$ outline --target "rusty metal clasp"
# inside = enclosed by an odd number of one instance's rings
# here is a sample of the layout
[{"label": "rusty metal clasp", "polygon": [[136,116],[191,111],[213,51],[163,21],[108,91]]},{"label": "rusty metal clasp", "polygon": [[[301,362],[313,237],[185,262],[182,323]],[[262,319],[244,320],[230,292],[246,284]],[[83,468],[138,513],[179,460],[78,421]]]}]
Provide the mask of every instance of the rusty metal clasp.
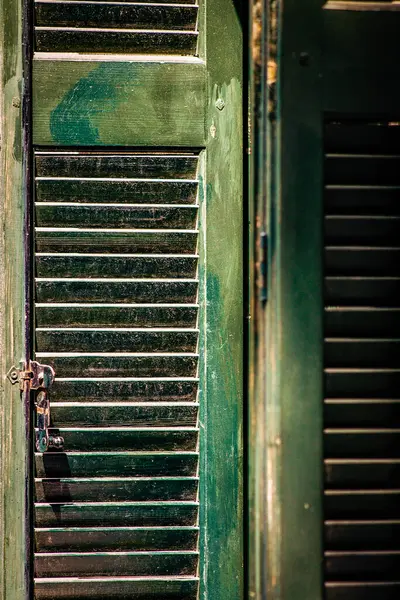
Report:
[{"label": "rusty metal clasp", "polygon": [[24,363],[20,363],[20,370],[13,366],[6,375],[13,385],[19,382],[22,391],[27,380],[30,390],[36,391],[35,402],[36,421],[35,438],[35,446],[37,451],[42,453],[51,448],[56,449],[63,449],[64,439],[60,436],[50,436],[48,431],[50,426],[50,405],[49,390],[55,379],[55,373],[53,368],[48,365],[43,365],[35,361],[30,361],[27,369]]}]

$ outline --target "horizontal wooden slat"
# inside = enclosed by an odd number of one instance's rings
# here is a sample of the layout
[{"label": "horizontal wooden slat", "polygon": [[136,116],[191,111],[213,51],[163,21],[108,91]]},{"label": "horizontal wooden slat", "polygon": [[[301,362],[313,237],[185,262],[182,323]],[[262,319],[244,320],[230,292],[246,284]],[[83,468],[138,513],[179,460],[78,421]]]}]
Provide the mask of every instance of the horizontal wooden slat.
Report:
[{"label": "horizontal wooden slat", "polygon": [[[173,146],[197,148],[204,146],[205,84],[205,72],[203,63],[198,60],[140,62],[132,60],[98,62],[66,60],[52,61],[35,59],[33,64],[33,142],[37,145],[56,145],[79,146],[89,145],[148,146]],[[56,35],[59,49],[65,53],[66,38],[58,31]],[[133,48],[120,35],[118,43],[125,54]],[[185,34],[183,38],[189,40],[191,52],[195,37]],[[143,41],[136,36],[139,50],[143,51]],[[178,34],[163,34],[163,43],[168,42],[168,37]],[[80,37],[80,32],[72,31],[68,35]],[[87,93],[91,93],[92,102],[88,106]],[[85,44],[91,44],[91,40],[85,36]],[[84,107],[84,120],[81,107]],[[116,33],[106,34],[113,37]]]},{"label": "horizontal wooden slat", "polygon": [[331,399],[325,400],[324,413],[325,427],[350,427],[354,428],[365,427],[400,427],[400,400],[394,399],[356,399]]},{"label": "horizontal wooden slat", "polygon": [[197,6],[192,6],[188,4],[184,6],[171,5],[165,4],[161,6],[150,4],[132,3],[106,2],[100,3],[96,1],[81,3],[76,2],[76,0],[60,2],[42,2],[40,0],[35,2],[35,23],[39,26],[83,27],[120,28],[183,30],[196,30]]},{"label": "horizontal wooden slat", "polygon": [[163,204],[167,203],[176,204],[194,204],[196,200],[198,185],[196,181],[185,181],[173,180],[163,181],[155,179],[143,180],[94,179],[71,179],[36,179],[36,200],[42,202],[70,202],[81,203],[94,202],[99,204],[111,202],[145,204]]},{"label": "horizontal wooden slat", "polygon": [[195,476],[197,467],[197,454],[188,452],[173,452],[167,453],[151,452],[82,452],[68,453],[48,452],[44,455],[36,452],[35,457],[36,476],[40,478],[68,477],[107,476]]},{"label": "horizontal wooden slat", "polygon": [[325,372],[325,384],[326,396],[335,398],[340,397],[351,396],[357,398],[393,398],[397,396],[400,385],[400,370],[368,370],[364,369],[358,370],[336,370],[332,369]]},{"label": "horizontal wooden slat", "polygon": [[39,479],[35,479],[35,502],[40,503],[101,502],[130,501],[165,501],[176,500],[192,501],[196,500],[197,486],[198,482],[195,477],[165,477],[149,478],[121,477],[110,477]]},{"label": "horizontal wooden slat", "polygon": [[[92,151],[80,150],[79,154],[63,150],[58,152],[35,151],[36,182],[39,188],[46,183],[61,183],[65,185],[75,183],[89,183],[85,181],[80,181],[76,178],[95,178],[91,185],[96,185],[102,177],[104,183],[109,179],[116,183],[123,179],[138,179],[130,183],[159,183],[166,187],[173,184],[186,185],[188,181],[183,182],[178,180],[194,180],[196,176],[198,163],[198,155],[191,153],[162,153],[116,152]],[[152,182],[153,179],[161,181]],[[64,178],[61,182],[59,178]],[[103,200],[107,202],[107,197]]]},{"label": "horizontal wooden slat", "polygon": [[389,520],[385,515],[384,520],[361,520],[357,517],[353,520],[327,520],[325,523],[325,535],[326,547],[329,549],[383,549],[400,549],[400,521]]},{"label": "horizontal wooden slat", "polygon": [[[161,0],[156,2],[159,4],[172,4],[170,5],[179,4],[177,5],[184,4],[196,4],[195,0]],[[123,5],[125,3],[131,3],[133,0],[105,0],[111,2],[116,2]],[[154,4],[154,0],[141,0],[141,3],[150,4]],[[79,2],[83,0],[62,0],[60,1],[75,2]],[[88,0],[94,3],[100,2],[104,2],[104,0]],[[35,0],[35,2],[45,1],[43,0]],[[372,0],[365,0],[370,1]]]},{"label": "horizontal wooden slat", "polygon": [[108,327],[113,326],[128,327],[162,327],[195,328],[198,309],[197,306],[179,306],[169,305],[165,306],[149,305],[142,306],[138,304],[134,305],[118,304],[60,304],[48,305],[37,303],[35,309],[36,323],[38,327]]},{"label": "horizontal wooden slat", "polygon": [[[325,492],[324,504],[325,506],[325,515],[327,519],[368,520],[398,519],[400,516],[400,490],[338,490],[329,490]],[[366,542],[365,549],[369,548],[368,542]],[[398,540],[398,545],[400,550],[400,540]]]},{"label": "horizontal wooden slat", "polygon": [[329,247],[325,248],[325,265],[326,273],[330,275],[379,276],[400,276],[400,248],[353,247],[342,247]]},{"label": "horizontal wooden slat", "polygon": [[326,154],[324,169],[325,175],[325,179],[330,185],[334,184],[365,185],[382,185],[387,186],[400,184],[400,155],[392,154],[352,154],[347,153],[343,154]]},{"label": "horizontal wooden slat", "polygon": [[[61,403],[52,401],[51,415],[54,427],[74,427],[81,426],[84,422],[86,427],[113,426],[130,426],[170,427],[195,426],[197,421],[197,405],[183,404],[178,403],[168,405],[146,404],[100,402],[69,402]],[[192,403],[195,399],[191,397]]]},{"label": "horizontal wooden slat", "polygon": [[398,600],[400,592],[400,582],[349,582],[345,583],[341,582],[328,582],[325,586],[325,594],[326,600]]},{"label": "horizontal wooden slat", "polygon": [[193,502],[163,502],[153,503],[149,502],[137,503],[130,502],[116,503],[87,503],[63,504],[39,504],[35,506],[36,522],[36,527],[89,527],[94,526],[98,527],[123,526],[182,526],[195,525],[197,516],[197,504]]},{"label": "horizontal wooden slat", "polygon": [[[178,4],[195,4],[194,0],[162,0],[156,4],[173,4],[171,5]],[[116,2],[123,5],[126,2],[131,4],[132,0],[105,0],[111,2]],[[141,0],[141,3],[150,4],[154,4],[154,0]],[[79,2],[83,0],[62,0],[60,1],[73,2]],[[100,2],[104,2],[104,0],[88,0],[94,3]],[[35,2],[45,1],[43,0],[35,0]],[[372,0],[365,0],[370,1]],[[381,0],[376,0],[379,1]]]},{"label": "horizontal wooden slat", "polygon": [[89,356],[82,355],[78,356],[52,356],[46,355],[40,358],[55,369],[58,377],[74,377],[78,372],[81,377],[127,377],[131,376],[140,377],[195,377],[197,370],[197,355],[156,355],[116,355],[98,354]]},{"label": "horizontal wooden slat", "polygon": [[60,352],[122,352],[126,351],[147,352],[196,352],[198,330],[180,330],[162,329],[158,330],[138,329],[90,329],[68,328],[64,329],[44,329],[36,328],[36,335],[37,350],[41,352],[49,351],[56,349]]},{"label": "horizontal wooden slat", "polygon": [[325,219],[325,237],[327,245],[380,246],[395,246],[398,242],[398,233],[400,229],[400,217],[396,216],[347,216],[327,216]]},{"label": "horizontal wooden slat", "polygon": [[196,278],[197,257],[177,256],[131,256],[87,255],[68,254],[64,255],[40,255],[36,254],[36,270],[37,276],[42,278],[55,277],[62,273],[64,277],[85,278],[127,278],[131,277],[146,278],[162,278],[167,273],[172,278]]},{"label": "horizontal wooden slat", "polygon": [[400,429],[352,429],[326,429],[324,433],[324,442],[325,456],[332,458],[343,458],[347,457],[352,458],[375,458],[396,457],[400,458]]},{"label": "horizontal wooden slat", "polygon": [[195,527],[153,527],[147,528],[141,527],[99,528],[71,528],[35,529],[35,547],[38,552],[67,551],[79,550],[83,552],[88,551],[127,550],[195,550],[199,530]]},{"label": "horizontal wooden slat", "polygon": [[154,430],[133,428],[110,428],[105,429],[83,428],[63,428],[52,431],[61,435],[65,441],[64,447],[69,451],[78,450],[96,451],[101,450],[133,450],[156,451],[179,451],[186,450],[195,451],[197,442],[197,430],[193,429],[187,430],[180,430],[172,429],[167,430],[159,428]]},{"label": "horizontal wooden slat", "polygon": [[35,27],[35,47],[38,52],[93,53],[113,53],[128,54],[141,53],[150,54],[195,55],[197,42],[197,32],[191,31],[173,31],[162,30],[152,31],[129,29],[103,28],[99,29],[89,28],[76,28],[72,27]]},{"label": "horizontal wooden slat", "polygon": [[[400,148],[400,127],[393,121],[381,119],[378,121],[367,120],[361,121],[354,118],[347,119],[342,117],[339,122],[327,122],[324,127],[324,141],[325,147],[330,154],[371,154],[386,155],[391,154],[398,155]],[[375,1],[373,0],[363,0],[366,1]]]},{"label": "horizontal wooden slat", "polygon": [[184,551],[180,552],[141,552],[79,553],[47,553],[35,555],[35,577],[61,577],[73,574],[80,577],[97,576],[125,576],[178,575],[196,575],[197,555],[195,551]]},{"label": "horizontal wooden slat", "polygon": [[60,402],[73,402],[80,400],[87,402],[105,401],[158,402],[195,402],[197,394],[197,380],[153,380],[149,379],[137,380],[129,380],[119,379],[113,380],[101,379],[96,381],[80,379],[62,381],[58,380],[52,385],[52,400]]},{"label": "horizontal wooden slat", "polygon": [[400,278],[392,277],[327,277],[325,280],[325,292],[326,304],[331,305],[345,305],[345,304],[361,306],[386,307],[397,307],[400,290]]},{"label": "horizontal wooden slat", "polygon": [[325,363],[326,367],[349,368],[368,368],[387,369],[400,367],[400,339],[394,338],[390,339],[336,338],[325,338]]},{"label": "horizontal wooden slat", "polygon": [[327,214],[333,215],[337,214],[346,215],[361,215],[390,214],[398,216],[400,212],[399,191],[399,186],[382,185],[378,186],[340,185],[327,185],[324,192],[325,206]]},{"label": "horizontal wooden slat", "polygon": [[325,334],[330,337],[336,336],[341,337],[381,337],[396,336],[400,337],[400,308],[354,307],[327,307],[325,310]]},{"label": "horizontal wooden slat", "polygon": [[368,11],[377,10],[390,10],[397,11],[398,7],[396,2],[391,0],[327,0],[326,4],[324,5],[324,9],[333,10],[364,10]]},{"label": "horizontal wooden slat", "polygon": [[41,578],[35,580],[35,599],[40,600],[53,600],[56,596],[57,600],[88,600],[94,597],[99,600],[146,600],[150,598],[156,600],[196,600],[198,580],[194,577],[178,578],[156,578],[152,577],[140,578],[77,578],[55,578],[45,579]]},{"label": "horizontal wooden slat", "polygon": [[54,228],[45,228],[36,230],[36,244],[37,252],[67,252],[65,251],[92,253],[104,252],[125,253],[129,254],[134,253],[158,254],[162,253],[173,254],[196,254],[198,232],[194,231],[178,231],[114,230],[95,230],[79,229],[81,230]]},{"label": "horizontal wooden slat", "polygon": [[81,227],[83,223],[86,228],[94,228],[149,229],[194,229],[196,225],[197,208],[191,205],[173,206],[153,206],[137,205],[95,204],[53,203],[36,203],[36,222],[39,227]]},{"label": "horizontal wooden slat", "polygon": [[107,279],[67,279],[36,279],[37,302],[87,302],[116,301],[126,303],[136,302],[161,304],[170,303],[195,303],[197,299],[197,280],[145,280]]},{"label": "horizontal wooden slat", "polygon": [[325,459],[325,483],[327,487],[358,489],[363,488],[400,488],[400,460],[396,459]]},{"label": "horizontal wooden slat", "polygon": [[378,580],[389,581],[394,581],[398,580],[398,574],[400,566],[400,552],[392,551],[346,551],[329,551],[325,553],[325,573],[327,578],[331,580],[334,579],[344,580],[348,579],[355,580],[374,581]]}]

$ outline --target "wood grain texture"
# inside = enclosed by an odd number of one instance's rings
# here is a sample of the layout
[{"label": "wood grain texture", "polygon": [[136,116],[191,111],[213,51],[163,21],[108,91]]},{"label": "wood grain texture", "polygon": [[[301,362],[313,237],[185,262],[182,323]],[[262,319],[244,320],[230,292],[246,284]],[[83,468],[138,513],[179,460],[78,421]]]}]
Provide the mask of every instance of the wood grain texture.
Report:
[{"label": "wood grain texture", "polygon": [[37,553],[35,559],[36,577],[60,577],[67,576],[73,571],[77,577],[89,577],[95,575],[99,577],[112,576],[181,576],[196,575],[197,551],[176,551],[171,553],[160,551],[156,552],[141,552],[75,553],[71,552],[65,553]]},{"label": "wood grain texture", "polygon": [[198,532],[197,527],[186,526],[181,528],[169,527],[134,527],[106,528],[102,529],[96,528],[72,528],[68,529],[56,528],[46,528],[36,529],[35,536],[36,548],[38,552],[46,552],[79,550],[83,552],[88,551],[120,551],[125,549],[146,550],[189,550],[195,548]]},{"label": "wood grain texture", "polygon": [[196,27],[197,11],[197,6],[188,4],[182,6],[170,4],[166,4],[159,6],[152,4],[135,3],[123,4],[116,2],[110,2],[100,3],[96,1],[83,3],[74,2],[41,2],[40,0],[35,2],[35,22],[37,26],[93,28],[101,28],[166,30],[194,31]]},{"label": "wood grain texture", "polygon": [[35,597],[39,600],[52,600],[56,595],[59,600],[89,600],[95,597],[101,600],[147,600],[153,598],[161,597],[165,600],[197,600],[198,581],[196,577],[148,577],[142,578],[138,577],[132,578],[127,577],[121,578],[68,578],[38,579],[35,584]]},{"label": "wood grain texture", "polygon": [[47,504],[37,504],[35,509],[36,519],[36,524],[39,528],[46,527],[69,527],[152,526],[192,526],[196,524],[198,506],[196,502],[164,502],[160,501],[155,503],[143,502],[133,502],[93,503],[87,502],[83,503],[51,505]]},{"label": "wood grain texture", "polygon": [[159,255],[155,257],[151,256],[139,256],[135,255],[125,256],[106,255],[102,254],[92,255],[63,254],[65,255],[45,254],[40,255],[36,254],[36,273],[39,278],[53,278],[62,272],[66,277],[79,278],[135,278],[149,278],[162,279],[166,272],[172,278],[194,279],[196,277],[197,257],[171,256]]},{"label": "wood grain texture", "polygon": [[[113,428],[89,428],[85,427],[53,429],[54,435],[58,432],[66,441],[68,449],[72,451],[78,451],[84,448],[88,451],[123,451],[133,449],[140,451],[196,451],[198,429],[194,428],[189,429],[159,428],[148,428],[128,427],[125,423],[125,427]],[[196,487],[194,481],[192,487],[194,494]],[[168,489],[168,481],[164,487]],[[81,493],[83,500],[85,492]],[[169,483],[173,488],[173,481]]]},{"label": "wood grain texture", "polygon": [[187,426],[196,427],[197,422],[198,406],[194,403],[192,398],[187,402],[154,403],[117,402],[97,401],[91,402],[52,402],[52,416],[53,426],[57,428],[64,427],[78,427],[85,423],[87,427],[133,426],[140,427],[183,427]]},{"label": "wood grain texture", "polygon": [[323,598],[322,541],[322,400],[323,396],[322,295],[322,207],[323,171],[322,134],[323,114],[321,80],[322,0],[308,0],[301,3],[290,0],[278,5],[276,28],[279,41],[276,56],[277,78],[273,100],[268,117],[268,136],[270,147],[270,175],[267,180],[268,274],[268,302],[266,308],[266,361],[260,368],[265,370],[266,384],[261,397],[266,398],[265,428],[262,434],[264,454],[260,467],[264,469],[261,478],[267,503],[266,512],[262,511],[259,520],[267,519],[267,544],[259,558],[259,575],[262,591],[260,598],[267,594],[271,599]]},{"label": "wood grain texture", "polygon": [[[197,154],[189,151],[185,153],[173,151],[164,154],[131,150],[123,152],[119,151],[112,153],[100,149],[96,152],[81,150],[79,154],[64,151],[59,153],[39,150],[35,154],[36,177],[41,181],[51,178],[64,179],[88,178],[103,179],[143,179],[148,183],[157,183],[150,180],[160,180],[165,185],[174,181],[178,183],[184,179],[186,184],[191,180],[195,183],[196,179],[198,159]],[[107,200],[106,196],[103,200]]]},{"label": "wood grain texture", "polygon": [[144,52],[148,55],[154,54],[177,55],[182,56],[195,54],[197,38],[197,32],[163,31],[145,31],[130,29],[96,29],[76,28],[72,27],[35,27],[35,34],[36,48],[37,52],[66,53],[70,52],[77,53],[107,53],[120,54]]},{"label": "wood grain texture", "polygon": [[[244,4],[229,0],[215,0],[207,4],[206,17],[206,48],[208,81],[207,134],[207,147],[204,164],[205,176],[201,190],[200,218],[202,239],[200,265],[200,304],[205,316],[200,334],[200,370],[202,381],[200,400],[201,441],[200,446],[200,532],[200,597],[210,600],[230,599],[241,600],[244,594],[243,549],[243,440],[243,236],[243,191],[242,54],[243,50],[241,18],[245,13]],[[225,105],[222,111],[215,106],[218,99],[222,99]]]},{"label": "wood grain texture", "polygon": [[21,396],[18,386],[12,386],[5,376],[11,365],[17,365],[24,356],[24,278],[23,231],[24,226],[23,147],[22,113],[23,109],[22,36],[22,1],[4,0],[0,7],[0,49],[1,63],[0,96],[1,171],[0,250],[0,361],[1,368],[0,389],[0,470],[1,474],[0,489],[0,536],[2,541],[0,549],[0,596],[2,600],[18,600],[28,596],[28,555],[25,538],[26,530],[26,503],[27,455],[25,423],[25,400]]},{"label": "wood grain texture", "polygon": [[151,453],[135,451],[131,452],[123,452],[112,451],[108,452],[77,452],[65,453],[49,452],[44,454],[35,454],[35,466],[36,476],[41,478],[68,477],[89,477],[93,476],[104,477],[115,476],[149,477],[172,476],[192,476],[196,475],[197,457],[197,452],[175,452],[163,453],[155,452]]},{"label": "wood grain texture", "polygon": [[146,353],[142,355],[138,353],[119,353],[115,354],[102,352],[97,354],[91,352],[89,356],[81,352],[77,355],[61,353],[40,354],[41,358],[55,369],[59,378],[72,377],[78,373],[83,377],[97,378],[102,377],[128,377],[134,373],[138,377],[196,377],[197,369],[198,355],[194,354],[160,353]]},{"label": "wood grain texture", "polygon": [[118,326],[123,327],[172,327],[195,328],[198,309],[196,305],[156,305],[152,306],[136,304],[125,305],[109,304],[90,304],[82,305],[78,303],[64,303],[47,305],[42,303],[37,303],[36,308],[37,327],[47,326],[94,327]]},{"label": "wood grain texture", "polygon": [[[156,479],[148,477],[128,477],[122,478],[118,476],[112,477],[72,478],[71,476],[67,478],[50,479],[46,478],[35,479],[35,486],[36,500],[38,504],[48,503],[52,504],[78,502],[116,502],[139,501],[143,502],[166,501],[195,501],[198,482],[196,477],[185,476],[161,477]],[[129,546],[126,541],[125,545],[128,550]],[[97,534],[102,534],[101,529]],[[196,548],[194,543],[192,548]]]},{"label": "wood grain texture", "polygon": [[158,146],[199,147],[204,144],[205,75],[204,64],[191,62],[134,62],[130,61],[108,62],[33,60],[33,132],[35,144],[76,146],[83,145]]}]

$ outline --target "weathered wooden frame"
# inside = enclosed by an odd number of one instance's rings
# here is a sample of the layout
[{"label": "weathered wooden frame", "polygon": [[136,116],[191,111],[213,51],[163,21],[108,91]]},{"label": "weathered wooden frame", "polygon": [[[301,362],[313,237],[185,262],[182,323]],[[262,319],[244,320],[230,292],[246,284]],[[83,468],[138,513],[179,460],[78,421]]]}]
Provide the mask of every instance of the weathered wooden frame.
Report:
[{"label": "weathered wooden frame", "polygon": [[[201,592],[203,600],[238,599],[243,598],[242,431],[243,321],[242,302],[238,290],[242,290],[242,165],[243,161],[242,132],[242,49],[240,21],[233,3],[228,0],[217,0],[207,10],[207,32],[200,44],[208,59],[207,74],[201,61],[193,61],[193,70],[200,90],[206,81],[208,92],[208,107],[201,104],[186,114],[194,115],[195,125],[190,131],[190,137],[183,139],[170,127],[155,139],[145,133],[137,144],[203,146],[206,138],[205,180],[214,184],[204,184],[201,210],[208,220],[226,224],[223,236],[219,227],[208,227],[202,258],[202,300],[207,307],[205,327],[201,335],[209,363],[202,391],[204,400],[201,417],[207,424],[201,435],[203,462],[204,473],[200,494],[209,498],[200,515],[205,524],[200,541],[201,555],[207,550],[207,560],[201,560]],[[1,114],[2,145],[1,154],[2,189],[0,256],[0,290],[2,311],[0,315],[0,345],[3,377],[0,390],[1,422],[1,464],[2,470],[0,514],[0,532],[4,540],[1,550],[0,597],[4,600],[26,600],[31,597],[29,522],[30,454],[25,444],[30,427],[30,400],[27,391],[22,397],[18,386],[12,386],[4,375],[12,365],[16,365],[29,354],[29,322],[25,303],[29,293],[24,277],[24,243],[29,222],[25,223],[30,158],[23,150],[28,133],[24,127],[29,110],[24,93],[29,77],[24,79],[24,48],[28,54],[30,48],[23,44],[23,14],[26,7],[22,0],[2,0],[0,12],[2,57]],[[52,143],[51,139],[38,135],[36,143]],[[229,21],[231,29],[219,19],[222,12]],[[187,97],[181,97],[181,107],[187,109]],[[215,102],[222,98],[225,104],[222,111]],[[101,142],[112,145],[116,138],[106,138]],[[219,369],[222,377],[214,378],[212,372]],[[211,457],[219,461],[223,468],[209,461]],[[226,161],[226,152],[231,152],[232,161]],[[180,71],[178,64],[171,67],[174,72]],[[179,117],[179,105],[174,120]],[[228,270],[225,261],[233,266]]]},{"label": "weathered wooden frame", "polygon": [[[257,324],[250,329],[251,382],[249,437],[251,441],[250,468],[250,550],[252,554],[249,598],[282,600],[323,598],[322,571],[322,472],[323,344],[322,321],[322,131],[323,121],[320,73],[321,66],[322,0],[290,1],[253,4],[255,17],[262,26],[261,36],[255,27],[255,58],[253,64],[253,114],[254,132],[251,164],[253,193],[251,208],[256,227],[252,249],[257,275],[251,287],[252,318]],[[263,231],[268,242],[260,242]],[[265,78],[262,85],[256,77]]]},{"label": "weathered wooden frame", "polygon": [[26,59],[30,52],[28,25],[24,15],[29,9],[28,3],[21,1],[3,0],[0,7],[1,37],[1,134],[2,141],[1,156],[1,235],[0,242],[1,254],[0,289],[2,306],[0,325],[2,378],[0,392],[1,420],[1,506],[0,525],[3,542],[0,553],[1,558],[0,579],[1,596],[4,600],[28,598],[30,594],[29,498],[30,494],[30,398],[26,386],[22,394],[18,385],[12,386],[5,373],[14,365],[19,366],[21,360],[25,361],[29,353],[30,335],[30,323],[26,308],[30,293],[25,277],[25,261],[29,259],[29,173],[30,157],[26,150],[29,139],[26,116],[29,112],[29,94],[23,93],[29,86],[29,72],[26,68]]}]

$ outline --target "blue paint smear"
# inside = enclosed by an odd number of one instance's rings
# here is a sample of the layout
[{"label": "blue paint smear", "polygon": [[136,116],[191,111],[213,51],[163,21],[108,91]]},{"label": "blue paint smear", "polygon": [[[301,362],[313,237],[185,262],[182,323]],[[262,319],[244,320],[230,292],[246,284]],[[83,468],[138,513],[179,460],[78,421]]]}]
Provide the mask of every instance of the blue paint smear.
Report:
[{"label": "blue paint smear", "polygon": [[100,64],[85,77],[81,78],[64,96],[56,108],[50,114],[50,130],[53,140],[58,143],[68,145],[75,145],[79,144],[92,145],[101,143],[98,129],[93,123],[93,117],[99,114],[112,111],[115,107],[117,99],[115,83],[109,84],[110,74],[110,64]]}]

